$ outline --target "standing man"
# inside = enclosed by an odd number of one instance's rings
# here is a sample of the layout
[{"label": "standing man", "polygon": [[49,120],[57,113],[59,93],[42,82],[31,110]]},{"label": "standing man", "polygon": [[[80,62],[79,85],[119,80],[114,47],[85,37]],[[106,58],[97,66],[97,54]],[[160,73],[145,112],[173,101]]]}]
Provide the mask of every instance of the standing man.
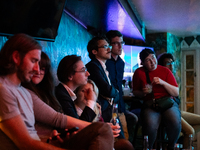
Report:
[{"label": "standing man", "polygon": [[112,115],[112,109],[113,103],[118,103],[119,99],[119,94],[118,90],[113,87],[115,86],[112,86],[109,77],[107,69],[106,71],[106,66],[105,64],[107,60],[111,58],[111,47],[108,43],[105,37],[94,37],[94,38],[90,40],[87,46],[88,53],[91,60],[90,62],[86,64],[87,69],[90,73],[90,74],[89,78],[95,82],[99,90],[99,94],[98,101],[100,103],[102,110],[102,116],[105,122],[110,122]]},{"label": "standing man", "polygon": [[119,31],[115,30],[111,30],[107,32],[106,37],[108,38],[109,42],[112,47],[111,52],[111,59],[108,59],[106,62],[106,66],[109,73],[109,78],[110,76],[111,83],[119,92],[119,96],[118,109],[120,121],[121,121],[125,136],[128,140],[128,134],[127,127],[129,129],[134,127],[138,120],[137,116],[134,114],[125,109],[125,104],[123,98],[122,82],[123,78],[124,68],[125,63],[124,62],[119,55],[121,55],[123,46],[125,43],[123,40],[123,36]]},{"label": "standing man", "polygon": [[[112,48],[108,43],[105,37],[93,37],[89,42],[87,46],[88,53],[91,60],[90,62],[86,64],[87,69],[90,73],[90,74],[89,78],[94,81],[97,86],[99,90],[98,102],[101,106],[102,110],[102,116],[105,122],[110,122],[110,121],[112,117],[112,109],[113,103],[118,103],[119,99],[119,94],[118,90],[114,88],[111,84],[109,77],[108,71],[106,70],[106,66],[105,64],[107,60],[111,58],[111,48]],[[120,137],[116,137],[122,141],[120,142],[115,142],[115,146],[114,144],[115,149],[132,150],[134,149],[132,145],[128,140],[124,139],[123,130],[123,128],[120,133]],[[120,120],[119,123],[120,125]]]},{"label": "standing man", "polygon": [[[69,116],[64,115],[55,111],[43,102],[43,101],[36,98],[32,98],[30,93],[26,89],[21,86],[21,82],[30,82],[33,75],[40,72],[39,62],[41,57],[41,50],[42,48],[36,40],[29,36],[24,34],[16,34],[8,40],[2,48],[0,52],[0,150],[14,150],[18,149],[22,150],[26,149],[33,150],[63,150],[67,148],[72,149],[96,149],[100,150],[102,149],[113,150],[113,138],[112,131],[109,125],[102,123],[92,124],[88,122],[82,121]],[[41,142],[38,136],[34,126],[36,120],[51,126],[64,129],[67,128],[79,127],[80,131],[71,138],[65,138],[61,148],[45,143]],[[80,143],[77,146],[77,141]]]}]

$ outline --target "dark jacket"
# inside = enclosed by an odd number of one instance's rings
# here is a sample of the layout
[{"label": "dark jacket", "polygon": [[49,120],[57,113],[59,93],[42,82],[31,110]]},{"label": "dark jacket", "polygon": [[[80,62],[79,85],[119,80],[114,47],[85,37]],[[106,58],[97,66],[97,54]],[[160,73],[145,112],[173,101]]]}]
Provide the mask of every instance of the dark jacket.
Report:
[{"label": "dark jacket", "polygon": [[65,88],[60,82],[55,88],[55,95],[57,99],[60,103],[65,114],[75,118],[77,118],[85,121],[92,122],[93,120],[96,116],[95,112],[90,108],[91,107],[86,106],[82,113],[80,117],[78,115],[76,110],[75,105],[70,96],[68,92]]},{"label": "dark jacket", "polygon": [[102,116],[105,122],[109,122],[111,118],[112,114],[112,107],[109,103],[107,99],[105,97],[109,98],[113,98],[114,99],[114,103],[118,103],[119,99],[119,94],[118,90],[117,90],[111,85],[110,85],[107,77],[103,68],[101,64],[97,59],[93,59],[88,63],[86,65],[87,69],[90,74],[89,79],[93,80],[97,86],[99,90],[98,103],[100,103],[102,110]]},{"label": "dark jacket", "polygon": [[119,55],[116,61],[113,57],[112,57],[106,61],[106,65],[108,72],[109,70],[109,75],[111,82],[111,83],[119,92],[119,97],[118,110],[120,113],[125,112],[125,104],[123,98],[122,82],[123,78],[124,68],[125,63],[124,62]]}]

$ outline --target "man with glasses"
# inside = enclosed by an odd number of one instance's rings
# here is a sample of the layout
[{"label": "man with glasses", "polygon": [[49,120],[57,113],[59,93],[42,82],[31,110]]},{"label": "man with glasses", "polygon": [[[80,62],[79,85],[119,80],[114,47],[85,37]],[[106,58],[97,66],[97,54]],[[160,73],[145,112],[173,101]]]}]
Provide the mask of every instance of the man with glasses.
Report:
[{"label": "man with glasses", "polygon": [[174,59],[171,53],[163,53],[163,55],[162,53],[158,59],[158,64],[166,67],[172,71],[173,73],[173,69]]},{"label": "man with glasses", "polygon": [[85,93],[85,97],[87,101],[86,107],[84,108],[83,112],[80,117],[78,115],[75,106],[74,101],[76,98],[76,96],[74,92],[75,91],[77,87],[87,84],[88,76],[90,75],[82,61],[80,56],[72,55],[68,55],[63,58],[60,62],[57,71],[57,76],[59,81],[60,81],[59,85],[55,87],[55,93],[56,97],[60,103],[65,114],[86,121],[92,122],[96,115],[94,111],[94,109],[95,103],[97,98],[96,98],[93,90],[92,89],[88,89]]},{"label": "man with glasses", "polygon": [[106,70],[106,66],[105,64],[107,60],[111,58],[111,47],[108,43],[105,37],[94,37],[94,38],[90,40],[87,46],[87,47],[88,52],[91,59],[91,61],[85,65],[90,73],[90,74],[89,78],[94,81],[97,86],[99,90],[99,94],[98,101],[100,103],[102,110],[102,116],[105,122],[110,122],[112,115],[112,109],[113,103],[118,103],[119,98],[119,94],[118,90],[113,87],[115,86],[112,86],[110,81],[108,71]]},{"label": "man with glasses", "polygon": [[122,53],[123,46],[125,43],[123,40],[123,36],[119,31],[115,30],[111,30],[107,32],[106,37],[108,38],[109,42],[112,47],[111,52],[111,59],[108,59],[106,62],[106,66],[109,73],[109,78],[110,76],[111,83],[119,92],[119,93],[118,112],[120,121],[121,121],[124,132],[126,139],[128,139],[129,134],[128,136],[127,126],[129,130],[129,131],[133,131],[133,127],[134,127],[138,120],[138,118],[135,114],[130,112],[127,110],[125,110],[125,104],[123,98],[122,82],[123,78],[124,68],[125,63],[124,62],[121,58],[120,56]]},{"label": "man with glasses", "polygon": [[[112,117],[112,111],[113,103],[114,103],[118,104],[119,98],[119,94],[118,90],[114,88],[111,83],[109,78],[109,74],[107,70],[106,71],[106,66],[105,64],[107,60],[111,58],[111,50],[112,48],[107,41],[106,37],[100,36],[99,37],[95,37],[91,39],[88,43],[87,48],[91,61],[85,65],[90,73],[90,74],[89,78],[94,81],[97,86],[99,90],[98,102],[101,106],[102,116],[105,122],[110,122],[110,121]],[[122,131],[121,129],[120,135],[116,138],[118,138],[118,141],[114,143],[114,148],[117,149],[129,150],[133,150],[133,146],[132,145],[128,140],[124,139],[123,129]],[[121,127],[121,123],[119,120],[119,124]]]}]

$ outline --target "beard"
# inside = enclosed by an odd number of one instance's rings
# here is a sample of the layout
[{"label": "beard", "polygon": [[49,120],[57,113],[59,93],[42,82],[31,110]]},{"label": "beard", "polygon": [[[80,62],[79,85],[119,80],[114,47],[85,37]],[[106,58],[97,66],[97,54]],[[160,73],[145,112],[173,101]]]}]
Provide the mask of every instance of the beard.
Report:
[{"label": "beard", "polygon": [[[29,73],[27,69],[24,69],[22,65],[21,64],[18,68],[17,72],[17,76],[20,80],[21,82],[25,82],[26,83],[31,81],[31,77],[28,76]],[[30,73],[31,73],[31,72],[30,71]],[[26,76],[27,76],[27,77],[26,78]]]}]

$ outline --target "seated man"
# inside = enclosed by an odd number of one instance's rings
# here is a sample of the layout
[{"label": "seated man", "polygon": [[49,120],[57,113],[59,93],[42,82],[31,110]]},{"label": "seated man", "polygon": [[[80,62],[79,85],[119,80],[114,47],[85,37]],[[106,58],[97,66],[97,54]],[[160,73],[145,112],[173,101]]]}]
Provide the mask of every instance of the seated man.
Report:
[{"label": "seated man", "polygon": [[[74,101],[76,98],[76,94],[73,92],[80,86],[82,86],[87,84],[89,73],[86,69],[82,61],[80,56],[72,55],[68,55],[70,56],[65,56],[60,62],[58,67],[57,74],[58,78],[61,83],[55,88],[55,94],[62,107],[64,113],[70,116],[81,119],[87,121],[92,122],[96,116],[96,114],[94,111],[96,105],[97,96],[94,91],[91,87],[86,88],[83,93],[86,102],[86,106],[83,108],[83,112],[79,116],[76,110],[75,104]],[[127,141],[121,140],[119,140],[113,144],[116,146],[114,146],[116,150],[118,149],[124,144],[128,145]],[[114,136],[116,137],[120,135],[118,134],[120,130],[118,130],[116,135]],[[126,149],[123,145],[124,150],[128,150],[130,149]],[[112,128],[114,127],[111,124]],[[116,127],[120,128],[119,126]],[[130,147],[132,146],[131,144]]]},{"label": "seated man", "polygon": [[[30,37],[24,34],[17,34],[9,39],[2,48],[0,52],[0,150],[13,150],[18,149],[22,150],[27,149],[32,150],[55,149],[53,150],[70,149],[94,149],[103,150],[101,149],[112,150],[113,148],[113,138],[112,131],[109,125],[102,123],[93,124],[70,117],[56,112],[40,100],[37,101],[33,100],[30,94],[26,89],[21,86],[21,82],[30,82],[32,77],[35,73],[40,71],[39,66],[40,57],[42,48],[37,41]],[[52,145],[45,143],[41,142],[34,127],[35,119],[42,122],[56,127],[63,128],[72,128],[77,126],[81,131],[74,135],[70,138],[64,139],[63,148],[56,147]],[[79,144],[76,143],[79,141]]]},{"label": "seated man", "polygon": [[55,94],[57,99],[60,103],[65,114],[83,120],[91,122],[96,116],[95,112],[93,110],[95,105],[96,99],[94,92],[90,89],[87,90],[89,91],[85,91],[84,95],[87,100],[87,104],[83,111],[83,112],[80,117],[78,115],[75,106],[74,101],[76,98],[76,96],[74,92],[76,88],[87,83],[88,76],[90,75],[82,61],[80,56],[72,55],[68,55],[63,58],[60,62],[58,66],[57,72],[58,80],[62,83],[59,83],[59,85],[55,87]]}]

